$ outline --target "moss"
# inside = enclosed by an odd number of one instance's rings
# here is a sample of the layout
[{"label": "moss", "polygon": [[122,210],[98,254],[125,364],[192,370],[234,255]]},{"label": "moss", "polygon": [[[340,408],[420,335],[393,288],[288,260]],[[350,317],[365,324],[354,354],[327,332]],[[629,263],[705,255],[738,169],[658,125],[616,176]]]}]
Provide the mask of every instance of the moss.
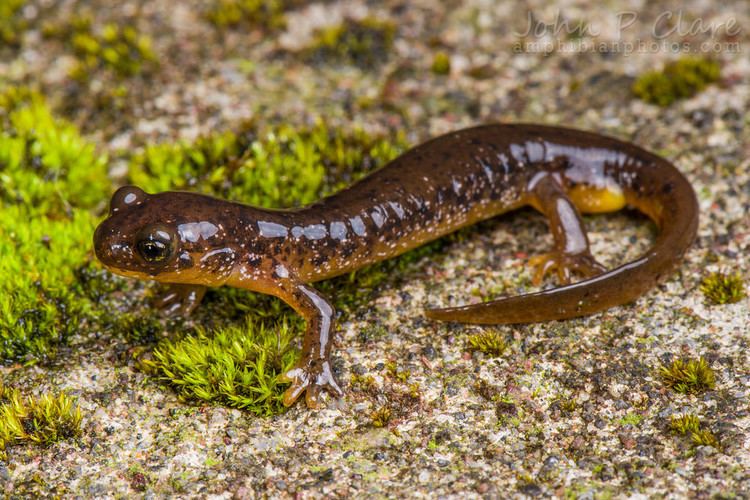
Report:
[{"label": "moss", "polygon": [[76,399],[62,393],[56,396],[45,394],[38,398],[29,397],[24,399],[17,390],[6,387],[0,381],[0,440],[0,459],[6,459],[5,452],[7,446],[26,442],[47,445],[63,440],[80,436],[82,415],[76,404]]},{"label": "moss", "polygon": [[205,14],[206,19],[219,28],[244,26],[261,27],[273,29],[282,29],[286,26],[285,11],[303,3],[299,1],[281,0],[215,0],[210,2]]},{"label": "moss", "polygon": [[409,370],[399,369],[397,364],[392,361],[388,361],[385,366],[388,376],[402,383],[406,383],[412,374]]},{"label": "moss", "polygon": [[578,408],[578,403],[576,399],[571,397],[567,397],[559,399],[559,405],[562,411],[569,414],[574,412]]},{"label": "moss", "polygon": [[718,438],[709,430],[705,429],[701,429],[696,432],[690,434],[692,443],[696,446],[709,446],[720,450],[720,444]]},{"label": "moss", "polygon": [[451,66],[451,62],[450,57],[446,52],[439,52],[434,55],[433,61],[431,66],[431,70],[434,74],[441,75],[446,75],[450,73]]},{"label": "moss", "polygon": [[687,415],[673,416],[670,421],[670,428],[672,431],[682,435],[694,433],[700,430],[700,422],[697,416],[690,414],[685,414]]},{"label": "moss", "polygon": [[686,360],[679,359],[672,362],[670,366],[662,365],[659,369],[659,373],[662,379],[667,386],[679,393],[690,394],[694,394],[712,389],[715,385],[715,374],[705,359],[702,357],[697,360],[690,359]]},{"label": "moss", "polygon": [[72,212],[77,208],[92,208],[101,202],[109,188],[106,170],[106,157],[97,155],[94,146],[81,138],[74,126],[54,118],[40,96],[26,89],[11,88],[0,95],[0,166],[4,175],[0,179],[0,195],[4,204],[22,205],[35,214],[53,215]]},{"label": "moss", "polygon": [[703,428],[698,417],[692,414],[684,414],[686,415],[673,416],[670,421],[670,429],[677,434],[691,437],[691,441],[694,446],[710,446],[719,449],[720,445],[718,438],[708,429]]},{"label": "moss", "polygon": [[348,19],[338,25],[326,28],[317,32],[311,45],[304,51],[304,55],[309,59],[317,61],[352,64],[365,68],[381,63],[386,60],[393,46],[396,29],[395,23],[371,17],[358,20]]},{"label": "moss", "polygon": [[26,0],[3,0],[0,4],[0,40],[1,44],[6,44],[12,46],[19,45],[21,33],[26,29],[27,24],[22,15],[22,10],[26,3]]},{"label": "moss", "polygon": [[155,65],[157,61],[150,37],[140,34],[133,26],[121,26],[113,22],[107,23],[97,30],[93,29],[93,19],[86,15],[80,15],[63,24],[48,24],[42,28],[45,36],[62,40],[75,55],[77,63],[69,75],[74,79],[83,82],[88,80],[92,72],[103,70],[111,71],[118,78],[126,78],[141,74],[145,68]]},{"label": "moss", "polygon": [[89,259],[90,243],[95,221],[91,211],[105,199],[109,191],[105,157],[97,155],[92,144],[83,140],[73,126],[52,117],[41,97],[25,89],[10,88],[0,93],[0,256],[0,275],[5,276],[0,285],[0,360],[24,359],[28,361],[53,353],[56,347],[76,331],[83,320],[94,316],[93,303],[85,296],[76,279],[76,270]]},{"label": "moss", "polygon": [[709,303],[718,305],[738,302],[747,296],[742,278],[739,273],[731,274],[720,272],[715,272],[705,277],[702,282],[700,289],[706,299]]},{"label": "moss", "polygon": [[666,64],[661,71],[649,71],[639,76],[633,84],[632,90],[635,95],[645,101],[662,106],[667,106],[679,99],[690,97],[701,91],[709,84],[717,81],[720,77],[721,68],[717,61],[703,57],[687,56]]},{"label": "moss", "polygon": [[173,386],[183,398],[197,400],[244,409],[259,415],[271,415],[283,411],[281,399],[284,387],[279,380],[279,376],[290,369],[298,357],[298,352],[293,346],[293,340],[301,330],[301,322],[293,318],[289,320],[274,321],[250,320],[246,325],[221,328],[209,333],[200,329],[197,335],[186,337],[178,341],[166,341],[155,349],[152,360],[145,362],[155,376]]},{"label": "moss", "polygon": [[617,424],[624,426],[626,425],[639,426],[643,420],[643,416],[639,414],[631,412],[624,416],[624,417],[617,420]]},{"label": "moss", "polygon": [[387,406],[382,406],[374,410],[370,415],[371,422],[374,427],[382,428],[386,426],[392,416],[392,410]]},{"label": "moss", "polygon": [[483,331],[480,333],[469,336],[467,342],[467,348],[471,351],[477,351],[482,352],[492,357],[497,357],[501,356],[508,346],[504,338],[500,332],[493,329]]},{"label": "moss", "polygon": [[371,375],[364,375],[352,374],[350,381],[350,386],[358,388],[364,392],[375,393],[379,391],[375,378]]}]

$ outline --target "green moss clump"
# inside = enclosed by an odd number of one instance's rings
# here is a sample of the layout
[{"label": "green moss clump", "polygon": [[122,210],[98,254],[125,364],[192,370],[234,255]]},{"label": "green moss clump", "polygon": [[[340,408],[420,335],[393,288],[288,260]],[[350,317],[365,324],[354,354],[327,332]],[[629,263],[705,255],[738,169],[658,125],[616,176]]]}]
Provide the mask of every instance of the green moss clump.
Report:
[{"label": "green moss clump", "polygon": [[710,446],[717,449],[720,449],[720,444],[718,438],[709,430],[705,429],[701,429],[696,432],[691,433],[691,440],[695,446]]},{"label": "green moss clump", "polygon": [[687,56],[666,64],[661,71],[649,71],[643,74],[633,83],[632,90],[635,95],[645,101],[662,106],[668,106],[678,99],[690,97],[703,90],[708,84],[718,81],[721,70],[720,65],[717,61],[703,57]]},{"label": "green moss clump", "polygon": [[86,15],[80,15],[64,25],[48,24],[42,28],[46,37],[61,39],[75,54],[77,62],[70,75],[73,79],[84,82],[88,80],[93,71],[108,70],[121,79],[141,74],[146,67],[156,64],[157,59],[152,47],[151,39],[145,35],[139,34],[137,30],[131,26],[121,26],[113,22],[107,23],[99,30],[94,31],[92,18]]},{"label": "green moss clump", "polygon": [[262,27],[273,29],[283,29],[286,25],[285,11],[301,3],[288,0],[213,0],[205,13],[206,19],[219,28],[232,27],[243,25]]},{"label": "green moss clump", "polygon": [[720,272],[715,272],[705,277],[702,282],[700,289],[709,303],[717,305],[721,304],[736,303],[746,297],[743,280],[739,273],[732,274],[728,274]]},{"label": "green moss clump", "polygon": [[623,426],[628,425],[636,426],[640,425],[644,417],[638,413],[630,412],[623,417],[617,420],[618,424]]},{"label": "green moss clump", "polygon": [[27,24],[22,15],[22,9],[26,3],[26,0],[3,0],[0,4],[0,42],[7,45],[14,46],[18,44],[21,33],[26,29]]},{"label": "green moss clump", "polygon": [[392,410],[387,406],[381,406],[373,411],[370,415],[371,422],[374,427],[381,428],[386,426],[390,420],[392,416]]},{"label": "green moss clump", "polygon": [[672,417],[670,423],[670,429],[675,432],[683,435],[697,432],[700,428],[700,422],[697,416],[692,414],[684,414],[686,415],[674,416]]},{"label": "green moss clump", "polygon": [[410,370],[400,369],[394,361],[390,361],[385,364],[385,368],[388,375],[392,378],[400,382],[405,384],[411,376]]},{"label": "green moss clump", "polygon": [[705,359],[702,357],[697,360],[683,360],[679,359],[672,362],[670,366],[662,365],[659,369],[659,373],[662,379],[667,386],[679,393],[688,394],[694,394],[713,389],[715,385],[715,374]]},{"label": "green moss clump", "polygon": [[17,390],[6,387],[0,381],[0,459],[7,459],[5,451],[8,445],[29,442],[44,445],[48,445],[66,439],[79,437],[81,433],[81,426],[82,414],[76,404],[76,399],[62,393],[57,396],[45,394],[38,398],[29,397],[24,399]]},{"label": "green moss clump", "polygon": [[504,338],[500,332],[496,330],[487,330],[480,333],[469,336],[467,348],[471,351],[477,351],[482,352],[492,357],[498,357],[502,355],[507,348],[507,344]]},{"label": "green moss clump", "polygon": [[670,429],[677,434],[689,436],[694,446],[710,446],[719,449],[720,445],[718,439],[709,429],[703,429],[697,416],[692,414],[686,414],[679,416],[673,416],[670,421]]},{"label": "green moss clump", "polygon": [[83,140],[73,125],[54,118],[40,96],[29,91],[12,88],[0,96],[0,171],[4,174],[0,178],[0,195],[4,204],[21,206],[37,215],[43,214],[53,216],[62,213],[70,213],[77,208],[93,208],[104,199],[109,189],[109,183],[106,172],[106,157],[97,154],[93,145]]},{"label": "green moss clump", "polygon": [[369,17],[359,20],[348,19],[339,25],[326,28],[318,32],[310,46],[304,52],[309,59],[348,64],[353,64],[363,68],[367,68],[386,60],[393,47],[396,30],[395,23]]},{"label": "green moss clump", "polygon": [[181,396],[191,400],[202,400],[212,404],[220,404],[247,410],[259,415],[271,415],[283,411],[281,398],[284,388],[279,380],[280,375],[291,369],[300,354],[293,346],[293,340],[302,329],[302,322],[292,318],[288,320],[248,322],[244,327],[231,327],[221,328],[209,334],[203,331],[175,342],[171,341],[164,342],[154,352],[154,359],[144,362],[157,377],[173,386]]},{"label": "green moss clump", "polygon": [[11,88],[0,93],[0,257],[0,275],[4,276],[0,284],[0,360],[30,360],[53,353],[55,348],[77,330],[83,319],[94,315],[91,302],[83,295],[74,272],[88,260],[95,219],[90,210],[106,199],[109,189],[105,157],[96,154],[93,145],[83,140],[72,125],[53,118],[41,97],[27,90]]},{"label": "green moss clump", "polygon": [[451,65],[450,55],[445,52],[439,52],[435,54],[432,62],[431,69],[434,74],[441,75],[446,75],[450,73]]}]

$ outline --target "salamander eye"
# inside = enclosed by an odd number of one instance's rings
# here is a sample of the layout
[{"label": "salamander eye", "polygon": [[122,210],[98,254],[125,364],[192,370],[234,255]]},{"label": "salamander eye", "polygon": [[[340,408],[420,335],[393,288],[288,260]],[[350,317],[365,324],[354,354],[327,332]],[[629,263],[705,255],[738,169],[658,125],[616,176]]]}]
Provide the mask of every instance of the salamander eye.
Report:
[{"label": "salamander eye", "polygon": [[157,263],[165,261],[172,255],[174,247],[174,239],[170,231],[163,227],[152,227],[142,232],[136,243],[136,247],[139,254],[146,262],[153,263]]}]

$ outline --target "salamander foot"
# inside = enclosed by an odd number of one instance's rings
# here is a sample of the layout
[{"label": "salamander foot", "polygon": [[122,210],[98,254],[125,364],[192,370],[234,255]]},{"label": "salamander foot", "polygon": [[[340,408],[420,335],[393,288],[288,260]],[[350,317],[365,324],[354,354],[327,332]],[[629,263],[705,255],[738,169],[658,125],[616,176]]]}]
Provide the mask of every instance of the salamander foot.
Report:
[{"label": "salamander foot", "polygon": [[329,361],[320,359],[308,359],[300,362],[296,367],[281,376],[283,382],[291,382],[291,386],[284,392],[283,401],[284,406],[291,406],[305,391],[305,398],[308,408],[319,408],[321,391],[325,390],[337,398],[342,397],[344,393],[336,381],[331,369]]},{"label": "salamander foot", "polygon": [[564,285],[569,284],[573,273],[581,276],[585,278],[589,278],[600,274],[606,271],[605,267],[596,261],[596,259],[588,252],[583,252],[575,254],[570,254],[559,252],[551,252],[529,258],[529,264],[534,270],[532,281],[535,286],[540,286],[544,278],[550,271],[555,271],[558,277],[559,282]]}]

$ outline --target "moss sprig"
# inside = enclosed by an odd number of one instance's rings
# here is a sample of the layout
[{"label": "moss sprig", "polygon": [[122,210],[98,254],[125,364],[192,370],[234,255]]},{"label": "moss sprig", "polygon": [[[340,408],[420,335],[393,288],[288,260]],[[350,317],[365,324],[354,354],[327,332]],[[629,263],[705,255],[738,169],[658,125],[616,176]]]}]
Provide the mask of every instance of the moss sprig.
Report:
[{"label": "moss sprig", "polygon": [[694,446],[710,446],[720,450],[720,444],[718,438],[709,430],[704,428],[696,415],[692,414],[685,414],[683,415],[673,416],[670,421],[670,429],[677,434],[690,437],[691,441]]},{"label": "moss sprig", "polygon": [[717,305],[735,303],[746,297],[744,283],[740,274],[736,273],[731,274],[723,272],[714,272],[705,277],[701,284],[700,289],[707,301],[711,304]]},{"label": "moss sprig", "polygon": [[688,394],[695,394],[715,388],[715,374],[708,363],[708,361],[701,356],[698,360],[692,359],[685,360],[681,359],[674,360],[670,365],[662,365],[659,369],[659,373],[664,383],[670,388],[679,393]]},{"label": "moss sprig", "polygon": [[317,32],[311,44],[303,51],[303,55],[310,60],[332,63],[347,64],[353,64],[365,68],[384,62],[388,57],[393,47],[396,31],[396,26],[393,22],[373,17],[367,17],[359,20],[348,19],[338,25],[325,28]]},{"label": "moss sprig", "polygon": [[31,397],[23,398],[17,390],[4,387],[0,383],[0,390],[4,395],[0,400],[0,459],[7,459],[5,452],[7,446],[28,442],[46,446],[62,440],[76,438],[81,435],[81,427],[82,415],[76,399],[62,392],[58,395],[44,394],[38,398]]},{"label": "moss sprig", "polygon": [[387,406],[381,406],[377,408],[371,412],[370,417],[371,423],[373,427],[380,428],[385,427],[391,419],[392,415],[392,411],[390,407],[386,405]]},{"label": "moss sprig", "polygon": [[451,68],[451,62],[450,55],[446,52],[440,51],[435,54],[432,61],[431,70],[434,74],[439,75],[449,75]]},{"label": "moss sprig", "polygon": [[134,26],[122,26],[114,22],[104,23],[100,29],[95,29],[93,19],[90,15],[82,14],[64,23],[47,23],[42,30],[46,37],[60,40],[72,51],[76,58],[76,64],[69,74],[73,79],[83,82],[88,80],[93,72],[104,70],[111,71],[117,78],[128,78],[141,74],[144,70],[156,65],[158,61],[152,46],[151,38],[138,32]]},{"label": "moss sprig", "polygon": [[686,56],[677,60],[667,63],[661,71],[647,71],[637,78],[633,84],[632,89],[633,93],[642,100],[661,106],[668,106],[677,100],[693,96],[704,89],[710,84],[719,80],[721,72],[720,64],[715,60],[703,57]]},{"label": "moss sprig", "polygon": [[303,3],[297,0],[212,0],[205,12],[206,19],[218,28],[246,26],[273,29],[283,29],[286,25],[285,11]]},{"label": "moss sprig", "polygon": [[497,330],[493,329],[489,329],[476,334],[470,335],[467,340],[467,347],[469,351],[478,351],[486,354],[492,357],[498,357],[502,355],[507,348],[507,344],[503,335]]},{"label": "moss sprig", "polygon": [[27,23],[22,14],[22,10],[26,3],[26,0],[3,0],[0,4],[0,43],[12,46],[17,46],[20,42],[21,35],[27,27]]}]

